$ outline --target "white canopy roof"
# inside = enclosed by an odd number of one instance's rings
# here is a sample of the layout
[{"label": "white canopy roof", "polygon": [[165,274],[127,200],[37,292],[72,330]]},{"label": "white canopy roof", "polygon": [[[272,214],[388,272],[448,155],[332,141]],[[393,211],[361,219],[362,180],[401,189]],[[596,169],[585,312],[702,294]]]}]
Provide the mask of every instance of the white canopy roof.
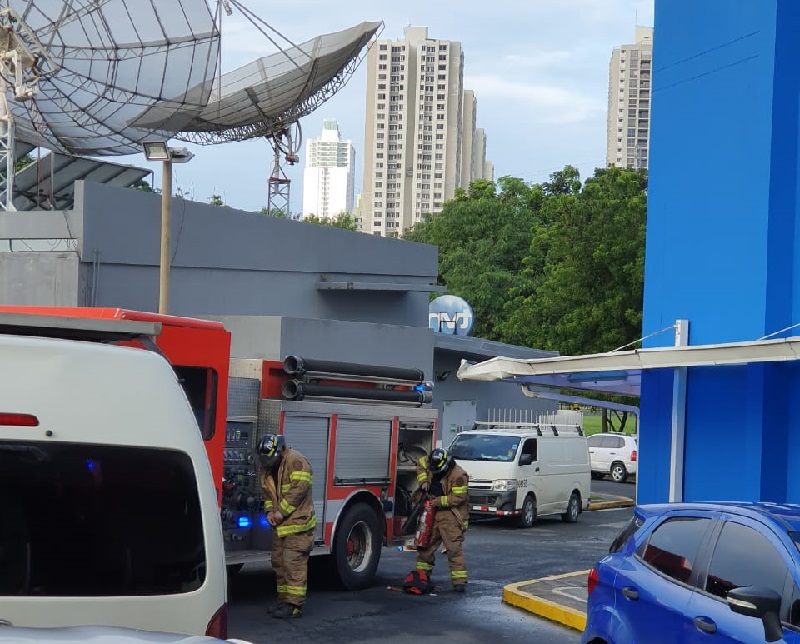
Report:
[{"label": "white canopy roof", "polygon": [[675,346],[574,356],[563,356],[528,360],[499,357],[475,364],[463,360],[457,374],[460,380],[479,381],[494,381],[503,380],[566,389],[585,390],[613,394],[639,396],[642,370],[651,369],[730,365],[757,362],[780,362],[800,359],[800,336],[782,339],[692,346]]}]

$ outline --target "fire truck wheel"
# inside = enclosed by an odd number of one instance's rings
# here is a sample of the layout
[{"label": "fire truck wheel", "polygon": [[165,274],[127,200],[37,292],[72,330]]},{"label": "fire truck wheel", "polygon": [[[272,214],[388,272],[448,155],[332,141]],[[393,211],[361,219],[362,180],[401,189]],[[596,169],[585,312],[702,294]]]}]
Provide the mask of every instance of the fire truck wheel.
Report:
[{"label": "fire truck wheel", "polygon": [[372,583],[381,555],[382,534],[378,519],[374,510],[365,503],[357,503],[346,511],[339,524],[333,546],[333,557],[337,575],[342,586],[347,590],[355,590],[365,588]]}]

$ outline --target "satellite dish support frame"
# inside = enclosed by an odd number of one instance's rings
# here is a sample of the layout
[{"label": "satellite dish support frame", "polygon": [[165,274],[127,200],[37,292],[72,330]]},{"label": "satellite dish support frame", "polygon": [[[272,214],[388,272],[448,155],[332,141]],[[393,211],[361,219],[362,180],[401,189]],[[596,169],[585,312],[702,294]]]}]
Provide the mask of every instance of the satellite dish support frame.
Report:
[{"label": "satellite dish support frame", "polygon": [[5,164],[5,189],[0,194],[0,209],[7,211],[16,211],[13,204],[15,168],[15,128],[13,115],[9,106],[9,92],[12,88],[14,99],[18,101],[27,101],[32,100],[38,88],[39,79],[56,73],[60,68],[52,59],[33,31],[25,22],[22,16],[11,7],[0,9],[0,33],[5,32],[0,51],[0,169]]}]

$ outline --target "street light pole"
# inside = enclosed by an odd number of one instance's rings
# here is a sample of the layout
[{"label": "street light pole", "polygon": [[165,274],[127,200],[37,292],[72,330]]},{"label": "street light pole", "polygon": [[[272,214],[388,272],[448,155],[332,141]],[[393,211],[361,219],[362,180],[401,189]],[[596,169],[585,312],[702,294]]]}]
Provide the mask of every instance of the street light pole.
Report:
[{"label": "street light pole", "polygon": [[172,193],[172,169],[173,163],[185,163],[191,160],[194,154],[185,148],[170,148],[164,140],[149,140],[142,143],[145,156],[149,161],[162,161],[161,232],[159,274],[159,298],[158,313],[167,315],[169,307],[169,284],[171,259],[170,252],[171,215]]},{"label": "street light pole", "polygon": [[163,161],[162,178],[162,192],[161,199],[162,203],[160,269],[159,292],[159,304],[158,313],[167,315],[169,304],[169,287],[170,267],[171,261],[170,250],[171,213],[172,191],[172,158]]}]

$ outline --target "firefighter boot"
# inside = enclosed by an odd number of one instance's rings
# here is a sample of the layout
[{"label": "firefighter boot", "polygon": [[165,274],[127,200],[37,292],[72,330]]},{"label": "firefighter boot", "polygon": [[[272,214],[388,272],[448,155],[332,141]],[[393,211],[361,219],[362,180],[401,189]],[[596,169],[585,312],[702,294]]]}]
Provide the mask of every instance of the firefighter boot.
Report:
[{"label": "firefighter boot", "polygon": [[279,606],[272,614],[272,617],[278,619],[283,619],[298,618],[302,616],[302,610],[300,607],[284,603]]}]

